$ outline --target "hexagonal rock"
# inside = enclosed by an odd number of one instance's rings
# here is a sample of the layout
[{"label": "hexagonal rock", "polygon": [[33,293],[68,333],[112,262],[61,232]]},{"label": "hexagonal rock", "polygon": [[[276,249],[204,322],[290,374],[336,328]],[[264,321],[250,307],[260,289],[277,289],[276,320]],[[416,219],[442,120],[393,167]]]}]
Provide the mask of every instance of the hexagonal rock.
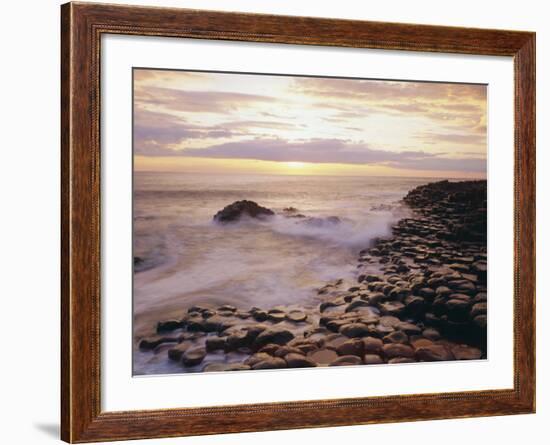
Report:
[{"label": "hexagonal rock", "polygon": [[421,361],[444,361],[453,360],[454,358],[453,354],[443,345],[433,344],[434,345],[423,346],[416,349],[416,358]]},{"label": "hexagonal rock", "polygon": [[397,324],[401,323],[401,321],[399,318],[392,316],[382,316],[381,318],[380,316],[379,324],[383,326],[392,327],[393,327]]},{"label": "hexagonal rock", "polygon": [[168,358],[175,361],[180,361],[184,352],[188,350],[191,346],[191,342],[183,342],[179,344],[168,350]]},{"label": "hexagonal rock", "polygon": [[482,354],[481,350],[476,348],[465,345],[456,345],[451,348],[452,353],[457,360],[473,360],[480,359]]},{"label": "hexagonal rock", "polygon": [[476,303],[471,309],[470,315],[473,319],[474,318],[479,315],[483,315],[487,313],[487,303],[483,302],[479,302],[481,303]]},{"label": "hexagonal rock", "polygon": [[216,372],[235,371],[248,370],[252,368],[247,365],[240,363],[209,363],[203,367],[202,372]]},{"label": "hexagonal rock", "polygon": [[338,358],[337,354],[333,349],[324,348],[310,353],[307,356],[310,360],[320,365],[327,365],[329,364]]},{"label": "hexagonal rock", "polygon": [[370,305],[369,303],[363,300],[356,300],[352,302],[346,307],[345,312],[349,312],[353,311],[358,308],[363,307],[369,307]]},{"label": "hexagonal rock", "polygon": [[398,315],[402,313],[405,307],[404,304],[397,301],[391,301],[387,302],[378,304],[381,311],[384,315]]},{"label": "hexagonal rock", "polygon": [[345,355],[340,357],[332,362],[331,362],[329,366],[343,366],[358,365],[363,364],[363,362],[361,358],[355,355]]},{"label": "hexagonal rock", "polygon": [[252,370],[271,369],[277,369],[286,368],[287,364],[285,360],[281,358],[275,357],[269,357],[252,365]]},{"label": "hexagonal rock", "polygon": [[194,366],[200,364],[206,356],[206,349],[203,347],[195,347],[186,350],[183,354],[181,358],[181,362],[186,366]]},{"label": "hexagonal rock", "polygon": [[269,343],[273,343],[283,345],[287,343],[294,338],[294,334],[290,331],[286,329],[277,327],[272,327],[274,328],[269,328],[260,333],[256,338],[253,345],[257,348],[261,348],[263,346]]},{"label": "hexagonal rock", "polygon": [[157,333],[161,333],[170,332],[174,330],[178,329],[182,327],[182,325],[181,321],[177,320],[168,320],[166,321],[158,322],[157,325],[156,329]]},{"label": "hexagonal rock", "polygon": [[353,338],[346,341],[336,348],[337,355],[343,356],[354,355],[360,357],[364,355],[364,343],[362,339],[358,338]]},{"label": "hexagonal rock", "polygon": [[340,332],[341,334],[351,338],[360,337],[364,337],[369,333],[369,329],[367,325],[363,323],[350,323],[344,325],[340,327]]},{"label": "hexagonal rock", "polygon": [[416,339],[411,341],[412,346],[416,349],[423,347],[426,347],[434,345],[434,342],[431,340],[427,338],[421,338],[423,337]]},{"label": "hexagonal rock", "polygon": [[417,335],[421,334],[422,330],[416,325],[411,323],[405,322],[401,322],[394,325],[394,328],[398,330],[402,331],[408,335]]},{"label": "hexagonal rock", "polygon": [[297,310],[291,310],[287,315],[287,319],[294,322],[302,322],[306,321],[307,317],[307,314],[301,311]]},{"label": "hexagonal rock", "polygon": [[373,337],[365,337],[367,338],[363,338],[364,347],[364,351],[367,353],[378,353],[382,351],[383,345],[383,341],[380,339]]},{"label": "hexagonal rock", "polygon": [[409,339],[407,335],[402,331],[394,331],[383,338],[384,343],[401,343],[405,344],[408,343]]},{"label": "hexagonal rock", "polygon": [[413,363],[416,361],[412,358],[406,357],[396,357],[391,359],[387,362],[390,364],[398,364],[409,363]]},{"label": "hexagonal rock", "polygon": [[415,352],[413,348],[407,345],[399,343],[391,343],[383,345],[383,352],[387,358],[404,357],[411,358],[415,356]]},{"label": "hexagonal rock", "polygon": [[437,340],[441,338],[439,331],[433,328],[426,328],[422,333],[423,336],[428,339],[433,340],[431,341]]},{"label": "hexagonal rock", "polygon": [[318,365],[315,362],[309,359],[305,356],[301,354],[293,353],[288,353],[284,358],[286,362],[288,367],[292,368],[315,367]]},{"label": "hexagonal rock", "polygon": [[367,364],[383,364],[384,362],[380,356],[376,354],[365,354],[365,356],[363,358],[364,363]]}]

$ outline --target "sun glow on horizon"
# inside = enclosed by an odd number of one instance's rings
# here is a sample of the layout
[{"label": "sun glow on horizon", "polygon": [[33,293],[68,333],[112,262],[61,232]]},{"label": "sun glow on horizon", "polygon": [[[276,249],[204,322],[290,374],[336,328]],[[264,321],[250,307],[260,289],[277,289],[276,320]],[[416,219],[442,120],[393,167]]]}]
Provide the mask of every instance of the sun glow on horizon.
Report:
[{"label": "sun glow on horizon", "polygon": [[294,161],[290,162],[286,162],[285,164],[288,168],[293,170],[298,169],[302,169],[306,167],[307,165],[306,163],[302,162],[297,162]]}]

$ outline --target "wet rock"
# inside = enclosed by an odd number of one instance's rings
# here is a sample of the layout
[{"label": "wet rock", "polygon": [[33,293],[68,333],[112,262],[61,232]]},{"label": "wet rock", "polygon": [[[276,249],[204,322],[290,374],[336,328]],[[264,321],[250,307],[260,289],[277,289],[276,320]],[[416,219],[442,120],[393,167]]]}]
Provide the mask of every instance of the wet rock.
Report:
[{"label": "wet rock", "polygon": [[422,335],[426,338],[430,340],[435,341],[441,338],[439,331],[433,328],[426,328],[422,333]]},{"label": "wet rock", "polygon": [[435,296],[435,292],[433,289],[425,287],[419,290],[418,293],[420,296],[433,300],[433,299]]},{"label": "wet rock", "polygon": [[316,351],[312,352],[307,355],[307,358],[319,365],[327,365],[329,364],[338,358],[338,354],[334,350],[326,348],[324,348]]},{"label": "wet rock", "polygon": [[286,313],[284,311],[277,309],[271,309],[273,310],[269,310],[267,316],[268,320],[272,321],[276,323],[284,321],[286,317]]},{"label": "wet rock", "polygon": [[301,350],[299,348],[286,345],[284,346],[278,346],[276,350],[274,351],[272,355],[276,357],[284,358],[286,355],[290,353],[303,354]]},{"label": "wet rock", "polygon": [[404,343],[402,344],[408,343],[409,339],[407,335],[402,331],[395,331],[383,337],[383,342],[386,343]]},{"label": "wet rock", "polygon": [[284,358],[289,368],[298,368],[315,367],[318,365],[314,361],[309,359],[305,356],[301,354],[293,353],[288,353]]},{"label": "wet rock", "polygon": [[251,311],[251,314],[253,318],[257,321],[262,322],[267,320],[268,318],[268,314],[266,311],[258,309]]},{"label": "wet rock", "polygon": [[379,304],[379,307],[382,313],[382,314],[387,315],[394,315],[393,316],[402,314],[404,310],[405,306],[401,303],[397,301],[390,301],[388,302]]},{"label": "wet rock", "polygon": [[387,362],[390,364],[398,364],[413,363],[416,361],[411,357],[396,357],[391,359]]},{"label": "wet rock", "polygon": [[411,341],[411,345],[416,349],[418,349],[424,347],[429,347],[435,344],[434,343],[433,341],[426,338],[421,337]]},{"label": "wet rock", "polygon": [[[229,334],[225,339],[224,345],[230,350],[235,350],[242,347],[250,346],[254,338],[250,334],[248,330],[243,329],[236,331]],[[208,346],[208,339],[207,341],[207,348]]]},{"label": "wet rock", "polygon": [[402,357],[412,358],[415,356],[415,352],[412,347],[404,344],[398,343],[388,343],[383,346],[383,352],[385,356],[389,358]]},{"label": "wet rock", "polygon": [[470,306],[470,302],[460,299],[456,299],[454,298],[449,300],[445,303],[447,315],[450,320],[457,321],[463,321],[467,320],[469,314]]},{"label": "wet rock", "polygon": [[383,347],[383,342],[381,339],[373,337],[365,337],[364,339],[363,337],[364,348],[364,352],[366,353],[377,354],[381,352]]},{"label": "wet rock", "polygon": [[157,323],[157,327],[156,329],[157,333],[164,333],[173,331],[182,327],[181,321],[179,320],[168,320],[166,321],[159,322]]},{"label": "wet rock", "polygon": [[385,326],[381,324],[378,324],[378,325],[374,327],[374,329],[369,330],[369,335],[370,335],[381,338],[389,334],[395,330],[393,327],[389,326]]},{"label": "wet rock", "polygon": [[472,318],[474,318],[479,315],[485,315],[487,312],[487,303],[480,302],[473,305],[471,309],[470,316]]},{"label": "wet rock", "polygon": [[422,346],[416,349],[416,358],[421,361],[446,361],[455,359],[450,351],[443,345],[433,344],[434,345]]},{"label": "wet rock", "polygon": [[178,337],[153,337],[149,338],[141,339],[138,344],[139,349],[143,351],[147,351],[152,350],[158,347],[159,345],[167,343],[178,343]]},{"label": "wet rock", "polygon": [[367,302],[363,300],[356,300],[352,302],[346,307],[345,312],[350,312],[355,310],[358,308],[364,307],[369,308],[370,306],[371,305]]},{"label": "wet rock", "polygon": [[382,358],[379,355],[375,354],[366,354],[363,359],[364,363],[368,365],[371,364],[383,364],[384,362]]},{"label": "wet rock", "polygon": [[274,355],[276,351],[280,348],[280,345],[272,343],[270,343],[260,348],[258,352],[264,352],[270,355]]},{"label": "wet rock", "polygon": [[372,305],[377,305],[381,303],[387,299],[387,296],[382,292],[374,292],[368,296],[368,303]]},{"label": "wet rock", "polygon": [[477,348],[465,345],[456,345],[451,348],[452,353],[456,360],[476,360],[481,358],[482,354],[481,350],[477,349]]},{"label": "wet rock", "polygon": [[338,350],[339,347],[350,340],[349,338],[343,335],[335,334],[331,334],[335,336],[333,337],[332,337],[325,342],[324,346],[331,349]]},{"label": "wet rock", "polygon": [[399,322],[394,325],[394,328],[398,330],[402,331],[408,335],[420,335],[422,331],[417,325],[407,322]]},{"label": "wet rock", "polygon": [[199,364],[203,361],[206,356],[206,349],[203,347],[194,347],[186,350],[183,354],[181,358],[181,362],[186,366],[195,366]]},{"label": "wet rock", "polygon": [[208,337],[205,342],[206,349],[209,353],[210,352],[218,350],[224,350],[226,347],[227,342],[226,344],[227,337],[223,337],[211,336],[213,337]]},{"label": "wet rock", "polygon": [[301,311],[297,310],[292,310],[287,314],[287,318],[291,321],[296,322],[302,322],[306,321],[307,317],[307,314]]},{"label": "wet rock", "polygon": [[360,337],[366,336],[369,332],[368,324],[360,323],[352,323],[348,324],[344,324],[340,329],[341,334],[351,338]]},{"label": "wet rock", "polygon": [[236,222],[244,216],[252,218],[264,219],[274,215],[273,211],[267,208],[263,207],[252,201],[244,200],[240,201],[237,201],[225,207],[213,216],[214,221],[221,223],[225,223]]},{"label": "wet rock", "polygon": [[192,343],[190,342],[183,342],[169,349],[167,354],[169,359],[175,361],[180,361],[184,352],[188,350],[192,345]]},{"label": "wet rock", "polygon": [[474,304],[480,302],[486,302],[487,300],[487,296],[486,292],[480,292],[476,294],[472,301]]},{"label": "wet rock", "polygon": [[287,364],[285,360],[281,358],[275,357],[270,357],[258,362],[254,364],[252,367],[253,370],[272,369],[277,369],[286,368]]},{"label": "wet rock", "polygon": [[343,356],[354,355],[359,357],[363,356],[365,352],[364,349],[364,343],[362,339],[357,338],[353,338],[344,342],[337,347],[336,350],[337,354]]},{"label": "wet rock", "polygon": [[338,358],[329,364],[329,366],[345,366],[358,365],[363,364],[363,363],[362,359],[358,356],[354,355],[345,355]]},{"label": "wet rock", "polygon": [[251,367],[256,364],[271,357],[271,355],[264,352],[259,352],[254,354],[247,358],[244,362],[244,364],[251,366]]},{"label": "wet rock", "polygon": [[205,366],[201,371],[208,372],[216,372],[235,371],[250,370],[251,367],[242,363],[210,363]]},{"label": "wet rock", "polygon": [[436,288],[435,292],[435,296],[438,297],[445,297],[449,296],[452,292],[452,291],[449,287],[445,286],[440,286]]},{"label": "wet rock", "polygon": [[402,321],[398,318],[393,316],[382,316],[379,321],[380,326],[394,327]]},{"label": "wet rock", "polygon": [[260,333],[255,339],[254,344],[256,348],[260,348],[265,345],[269,343],[274,343],[279,345],[283,345],[287,343],[294,338],[294,334],[290,330],[282,328],[274,327],[273,328],[269,328]]},{"label": "wet rock", "polygon": [[478,328],[482,329],[486,329],[487,325],[487,318],[486,314],[482,314],[474,317],[473,322]]}]

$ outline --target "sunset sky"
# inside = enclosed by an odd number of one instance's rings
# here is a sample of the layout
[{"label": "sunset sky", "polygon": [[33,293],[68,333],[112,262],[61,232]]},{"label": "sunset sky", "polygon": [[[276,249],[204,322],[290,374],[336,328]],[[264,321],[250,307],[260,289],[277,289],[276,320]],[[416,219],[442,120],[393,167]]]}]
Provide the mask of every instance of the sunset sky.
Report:
[{"label": "sunset sky", "polygon": [[422,176],[429,177],[486,177],[486,85],[408,82],[173,71],[134,69],[134,158],[136,170],[229,173]]}]

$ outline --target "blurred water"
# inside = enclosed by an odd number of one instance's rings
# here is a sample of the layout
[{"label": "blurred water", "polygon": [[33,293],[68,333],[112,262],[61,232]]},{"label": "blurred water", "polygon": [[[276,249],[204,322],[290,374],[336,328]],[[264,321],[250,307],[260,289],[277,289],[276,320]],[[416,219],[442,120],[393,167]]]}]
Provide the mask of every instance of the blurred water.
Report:
[{"label": "blurred water", "polygon": [[[136,172],[134,178],[134,255],[143,259],[134,276],[134,333],[147,332],[156,320],[176,314],[197,303],[230,304],[246,309],[255,306],[268,308],[281,304],[315,305],[317,296],[314,290],[334,278],[354,278],[358,251],[368,246],[373,237],[389,235],[391,224],[404,215],[398,201],[411,189],[430,180],[421,178],[209,175],[181,173],[156,173]],[[212,221],[213,215],[228,204],[241,199],[252,200],[275,211],[278,215],[268,221],[246,220],[237,224],[219,225]],[[308,217],[339,216],[341,224],[306,225],[302,219],[283,217],[283,209],[292,206]]]}]

